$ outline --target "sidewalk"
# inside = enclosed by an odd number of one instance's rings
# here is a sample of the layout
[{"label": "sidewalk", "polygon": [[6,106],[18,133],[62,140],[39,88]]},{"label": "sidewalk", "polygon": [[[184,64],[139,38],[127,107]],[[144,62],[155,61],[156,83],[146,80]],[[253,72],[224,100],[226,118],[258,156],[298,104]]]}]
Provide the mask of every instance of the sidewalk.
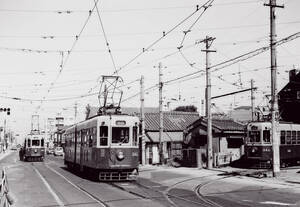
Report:
[{"label": "sidewalk", "polygon": [[4,152],[3,150],[0,154],[0,161],[7,156],[13,152],[11,150],[7,150]]}]

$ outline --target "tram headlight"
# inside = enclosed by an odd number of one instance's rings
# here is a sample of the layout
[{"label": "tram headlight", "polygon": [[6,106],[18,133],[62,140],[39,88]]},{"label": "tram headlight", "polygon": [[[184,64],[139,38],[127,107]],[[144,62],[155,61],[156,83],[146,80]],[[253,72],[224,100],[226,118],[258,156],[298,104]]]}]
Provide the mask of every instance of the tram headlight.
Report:
[{"label": "tram headlight", "polygon": [[34,152],[37,153],[37,149],[35,149]]},{"label": "tram headlight", "polygon": [[251,153],[256,153],[258,150],[258,148],[256,147],[254,147],[251,149]]},{"label": "tram headlight", "polygon": [[121,151],[119,151],[116,155],[117,159],[119,160],[123,160],[125,157],[123,152]]}]

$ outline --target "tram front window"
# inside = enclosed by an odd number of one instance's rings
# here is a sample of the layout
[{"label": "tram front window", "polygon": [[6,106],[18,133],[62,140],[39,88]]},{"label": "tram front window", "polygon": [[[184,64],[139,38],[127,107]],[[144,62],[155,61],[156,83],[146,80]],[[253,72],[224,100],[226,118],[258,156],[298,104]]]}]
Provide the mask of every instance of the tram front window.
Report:
[{"label": "tram front window", "polygon": [[253,143],[254,142],[260,142],[260,131],[249,131],[249,142]]},{"label": "tram front window", "polygon": [[32,146],[40,146],[40,140],[32,140]]},{"label": "tram front window", "polygon": [[127,143],[129,142],[129,128],[127,127],[112,127],[112,143],[116,144]]},{"label": "tram front window", "polygon": [[264,143],[270,143],[270,130],[264,130],[263,133],[263,139]]}]

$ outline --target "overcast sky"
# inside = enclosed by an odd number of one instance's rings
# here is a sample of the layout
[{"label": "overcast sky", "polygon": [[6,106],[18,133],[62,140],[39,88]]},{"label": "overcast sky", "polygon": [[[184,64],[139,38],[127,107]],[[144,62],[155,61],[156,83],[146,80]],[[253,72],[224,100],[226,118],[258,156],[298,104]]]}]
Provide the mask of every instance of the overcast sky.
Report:
[{"label": "overcast sky", "polygon": [[[202,6],[208,0],[133,0],[129,1],[115,0],[99,0],[98,8],[112,57],[109,53],[96,9],[88,20],[89,12],[94,6],[94,0],[0,0],[0,94],[2,107],[10,107],[12,111],[8,122],[12,128],[17,127],[19,131],[29,131],[31,114],[40,113],[41,125],[47,117],[54,117],[58,112],[71,118],[74,116],[74,103],[78,103],[79,115],[78,119],[82,119],[86,104],[98,106],[97,95],[90,95],[97,93],[100,87],[99,80],[100,75],[112,75],[116,68],[125,83],[122,106],[139,106],[139,96],[127,99],[140,91],[138,78],[145,75],[145,88],[149,88],[158,83],[158,62],[163,64],[163,80],[166,81],[205,69],[205,53],[200,51],[206,46],[202,43],[194,44],[209,35],[216,38],[211,47],[218,51],[211,54],[211,64],[214,65],[251,51],[269,44],[269,7],[263,6],[269,1],[257,0],[215,0],[208,9],[196,11],[196,5]],[[212,95],[215,96],[250,87],[250,80],[253,78],[258,89],[256,93],[256,105],[262,105],[266,103],[265,95],[270,93],[270,55],[268,51],[257,56],[222,69],[212,73]],[[194,104],[201,110],[200,100],[204,99],[205,77],[201,72],[193,76],[165,84],[163,92],[165,106],[169,102],[170,109],[180,105]],[[285,9],[277,9],[277,41],[294,33],[300,32],[300,0],[281,0],[276,3],[285,5]],[[300,37],[277,47],[278,81],[279,91],[288,81],[288,71],[294,67],[299,69],[300,57]],[[237,106],[250,105],[250,92],[215,100],[215,111],[227,111]],[[158,107],[158,88],[154,87],[146,93],[145,106]],[[163,36],[163,31],[167,35],[135,59],[141,51]],[[171,33],[167,32],[181,22]],[[184,31],[190,30],[184,38]],[[182,45],[181,54],[177,49]],[[74,97],[89,95],[83,98]]]}]

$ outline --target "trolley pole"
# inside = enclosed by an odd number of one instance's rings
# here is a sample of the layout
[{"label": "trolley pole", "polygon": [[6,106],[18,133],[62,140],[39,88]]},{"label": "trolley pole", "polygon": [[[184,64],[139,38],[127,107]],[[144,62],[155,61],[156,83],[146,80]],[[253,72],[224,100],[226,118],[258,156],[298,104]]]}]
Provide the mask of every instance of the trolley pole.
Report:
[{"label": "trolley pole", "polygon": [[160,164],[163,164],[164,157],[163,156],[163,146],[162,142],[163,128],[163,118],[162,103],[163,105],[162,94],[163,83],[162,80],[162,65],[160,61],[158,68],[159,68],[159,154]]},{"label": "trolley pole", "polygon": [[215,38],[210,37],[206,36],[206,38],[204,41],[206,44],[206,49],[201,51],[206,52],[206,107],[207,127],[207,169],[212,169],[213,165],[212,138],[212,124],[211,105],[211,79],[210,64],[211,66],[210,59],[210,53],[213,52],[217,52],[214,50],[210,50],[210,47]]},{"label": "trolley pole", "polygon": [[145,123],[144,106],[144,77],[142,74],[140,82],[140,99],[141,103],[140,114],[140,124],[141,130],[140,128],[141,135],[140,133],[141,139],[141,164],[144,165],[146,164],[145,153]]},{"label": "trolley pole", "polygon": [[251,79],[251,109],[252,121],[254,121],[255,113],[255,103],[254,88],[254,81],[255,80]]},{"label": "trolley pole", "polygon": [[265,6],[269,6],[270,8],[270,39],[271,67],[271,114],[272,118],[271,122],[272,128],[271,133],[272,137],[273,159],[273,177],[275,177],[279,176],[280,172],[280,168],[279,141],[279,136],[277,128],[278,126],[278,108],[277,87],[277,72],[276,51],[276,38],[275,17],[276,17],[275,13],[275,9],[276,7],[283,8],[283,6],[276,5],[276,0],[269,0],[269,4],[264,4]]}]

